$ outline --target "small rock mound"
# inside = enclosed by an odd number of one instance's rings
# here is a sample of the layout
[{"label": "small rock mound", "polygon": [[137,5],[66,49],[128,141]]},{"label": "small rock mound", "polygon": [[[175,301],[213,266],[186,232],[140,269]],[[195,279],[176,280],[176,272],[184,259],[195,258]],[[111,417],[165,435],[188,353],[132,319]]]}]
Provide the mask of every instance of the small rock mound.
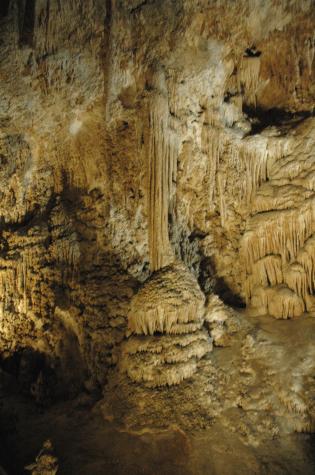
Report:
[{"label": "small rock mound", "polygon": [[43,446],[36,459],[34,463],[27,466],[24,468],[28,471],[33,475],[56,475],[58,470],[58,460],[54,453],[52,442],[49,439],[44,442]]}]

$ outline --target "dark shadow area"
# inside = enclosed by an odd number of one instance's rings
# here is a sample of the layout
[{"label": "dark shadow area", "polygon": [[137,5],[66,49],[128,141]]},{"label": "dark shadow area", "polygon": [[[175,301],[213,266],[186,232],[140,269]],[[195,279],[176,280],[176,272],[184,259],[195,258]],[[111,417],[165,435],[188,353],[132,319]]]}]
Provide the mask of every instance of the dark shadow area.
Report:
[{"label": "dark shadow area", "polygon": [[[95,389],[88,391],[83,385],[83,379],[84,373],[77,355],[77,342],[72,338],[66,335],[63,339],[64,350],[62,359],[54,358],[31,348],[21,348],[11,354],[0,354],[0,466],[4,467],[8,474],[17,475],[24,473],[23,466],[18,464],[16,455],[17,451],[23,453],[25,449],[27,454],[28,441],[21,445],[21,441],[17,442],[21,437],[19,427],[24,427],[25,423],[24,419],[45,420],[47,413],[54,411],[54,407],[63,404],[72,404],[80,397],[83,404],[94,404],[100,397],[100,392]],[[26,455],[25,462],[34,460],[36,453],[34,448],[33,455]],[[52,420],[46,430],[53,432]],[[38,440],[38,450],[44,441]],[[31,425],[26,429],[32,433],[33,429]],[[34,434],[36,439],[40,437]]]},{"label": "dark shadow area", "polygon": [[301,444],[305,453],[309,458],[315,467],[315,433],[310,432],[306,432],[304,433],[297,433],[292,436],[295,439]]},{"label": "dark shadow area", "polygon": [[243,111],[251,121],[252,125],[252,134],[257,134],[266,128],[271,126],[282,127],[285,129],[290,128],[294,128],[296,127],[307,118],[312,116],[315,114],[311,111],[307,111],[291,112],[284,109],[278,108],[264,109],[259,107],[255,107],[244,104],[243,107]]},{"label": "dark shadow area", "polygon": [[3,18],[5,18],[8,14],[9,7],[10,1],[10,0],[1,0],[0,5],[0,19]]},{"label": "dark shadow area", "polygon": [[260,57],[262,53],[261,51],[257,50],[255,46],[252,46],[248,48],[247,47],[244,53],[244,57]]},{"label": "dark shadow area", "polygon": [[207,236],[203,231],[196,229],[189,233],[187,229],[181,227],[176,221],[176,217],[170,212],[168,215],[168,225],[170,241],[176,258],[184,263],[192,273],[198,276],[198,282],[202,291],[207,295],[211,293],[217,294],[225,304],[237,308],[246,308],[245,303],[240,296],[234,293],[222,277],[218,277],[215,263],[213,258],[204,256],[200,242]]},{"label": "dark shadow area", "polygon": [[16,453],[14,440],[18,435],[17,426],[21,417],[17,408],[14,402],[15,398],[21,398],[33,407],[36,412],[41,413],[45,411],[52,403],[56,396],[58,389],[57,375],[45,355],[30,348],[22,348],[11,354],[2,354],[0,357],[0,437],[1,441],[0,448],[0,464],[7,470],[9,474],[15,473]]},{"label": "dark shadow area", "polygon": [[64,390],[61,387],[61,383],[57,380],[61,378],[58,374],[58,365],[51,361],[46,355],[31,348],[22,348],[11,354],[0,356],[0,370],[12,378],[15,383],[15,388],[17,392],[33,400],[40,407],[48,406],[54,401],[62,396],[65,396]]},{"label": "dark shadow area", "polygon": [[[35,20],[35,12],[36,0],[26,0],[23,12],[20,13],[21,24],[20,33],[20,46],[28,46],[32,47],[33,45],[34,34]],[[20,4],[20,11],[21,9],[21,2]]]},{"label": "dark shadow area", "polygon": [[228,305],[235,308],[245,308],[246,306],[244,301],[239,295],[235,294],[222,277],[218,277],[215,265],[211,257],[204,257],[201,261],[200,265],[199,284],[204,293],[208,294],[212,292],[218,295],[223,302]]}]

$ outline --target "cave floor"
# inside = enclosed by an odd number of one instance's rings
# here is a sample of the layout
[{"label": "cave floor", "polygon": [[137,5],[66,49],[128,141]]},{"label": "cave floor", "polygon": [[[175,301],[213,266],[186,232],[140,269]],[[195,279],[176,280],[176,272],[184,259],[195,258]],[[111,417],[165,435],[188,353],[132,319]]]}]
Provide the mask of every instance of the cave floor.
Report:
[{"label": "cave floor", "polygon": [[105,422],[97,412],[86,408],[75,407],[70,403],[57,405],[43,414],[30,404],[21,401],[16,411],[18,419],[17,432],[8,439],[10,458],[8,474],[17,475],[30,472],[23,471],[23,467],[33,461],[44,441],[48,438],[52,439],[59,462],[59,475],[125,474],[160,475],[261,474],[299,474],[310,475],[314,473],[315,463],[312,452],[315,448],[314,438],[306,434],[285,437],[262,444],[258,449],[244,445],[237,435],[229,433],[220,425],[216,425],[210,429],[191,435],[175,428],[158,433],[135,434],[118,431],[113,424]]},{"label": "cave floor", "polygon": [[[275,475],[294,474],[313,475],[315,471],[315,442],[314,435],[306,432],[263,438],[256,444],[245,443],[243,435],[222,421],[219,416],[211,426],[203,430],[190,431],[174,425],[164,430],[154,430],[144,423],[141,430],[135,431],[125,428],[115,420],[109,421],[104,420],[100,402],[95,402],[90,396],[83,394],[71,401],[57,403],[43,411],[35,406],[33,401],[22,396],[14,388],[3,385],[1,394],[2,410],[14,418],[15,431],[8,429],[7,438],[1,445],[8,464],[3,463],[9,475],[19,475],[25,473],[24,466],[34,461],[44,441],[49,438],[53,443],[59,463],[59,474],[93,475],[97,474],[168,475],[209,475],[214,474],[245,475],[256,474]],[[263,318],[255,321],[251,329],[252,334],[263,334],[258,339],[261,345],[266,346],[266,335],[270,334],[272,348],[292,342],[291,353],[298,353],[299,346],[306,340],[310,341],[314,338],[315,319],[306,318],[297,325],[293,322],[276,321]],[[236,362],[238,357],[234,346],[214,349],[213,361],[222,367],[228,364],[233,354]],[[193,411],[189,417],[194,420],[195,415]]]}]

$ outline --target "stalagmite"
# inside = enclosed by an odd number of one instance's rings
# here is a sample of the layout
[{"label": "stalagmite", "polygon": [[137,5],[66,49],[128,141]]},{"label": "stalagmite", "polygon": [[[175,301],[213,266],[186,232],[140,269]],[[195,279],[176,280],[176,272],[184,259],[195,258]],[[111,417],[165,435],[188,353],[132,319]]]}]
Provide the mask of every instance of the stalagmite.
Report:
[{"label": "stalagmite", "polygon": [[[198,360],[211,350],[211,342],[205,330],[200,330],[203,324],[205,299],[196,280],[183,264],[174,262],[175,257],[170,245],[168,225],[168,218],[171,202],[175,194],[178,147],[178,140],[171,128],[170,114],[163,73],[156,73],[155,84],[158,91],[150,105],[149,181],[149,248],[150,268],[154,272],[132,300],[128,317],[128,324],[131,334],[147,336],[143,347],[139,338],[132,335],[126,343],[122,352],[120,365],[121,371],[125,373],[134,381],[152,386],[177,384],[189,377],[197,370]],[[198,338],[187,347],[192,335]],[[224,209],[221,214],[224,221]],[[174,338],[169,335],[179,335]]]},{"label": "stalagmite", "polygon": [[132,380],[154,386],[177,384],[191,375],[197,370],[198,360],[211,350],[211,340],[202,326],[205,312],[205,298],[193,276],[182,263],[175,263],[156,272],[145,283],[132,300],[128,319],[130,332],[139,336],[133,336],[128,339],[123,348],[120,367]]},{"label": "stalagmite", "polygon": [[130,331],[136,334],[153,334],[157,332],[164,332],[169,333],[174,325],[179,324],[186,324],[202,322],[204,314],[204,306],[205,298],[192,274],[187,270],[183,264],[179,263],[166,267],[157,272],[149,279],[132,300],[128,319]]},{"label": "stalagmite", "polygon": [[[315,473],[313,457],[308,471],[304,462],[311,447],[309,437],[287,437],[295,430],[315,430],[315,65],[315,0],[0,0],[0,465],[9,473],[20,473],[50,433],[58,452],[58,463],[48,442],[29,470],[39,475],[50,473],[185,474]],[[12,426],[1,415],[12,408]],[[300,451],[302,438],[308,446],[305,454]]]},{"label": "stalagmite", "polygon": [[140,337],[136,337],[127,341],[123,348],[123,356],[121,366],[121,370],[125,372],[133,381],[142,382],[152,387],[159,386],[177,384],[193,374],[197,369],[197,365],[198,361],[211,350],[211,341],[205,330],[201,330],[187,335],[176,335],[154,336],[150,338]]}]

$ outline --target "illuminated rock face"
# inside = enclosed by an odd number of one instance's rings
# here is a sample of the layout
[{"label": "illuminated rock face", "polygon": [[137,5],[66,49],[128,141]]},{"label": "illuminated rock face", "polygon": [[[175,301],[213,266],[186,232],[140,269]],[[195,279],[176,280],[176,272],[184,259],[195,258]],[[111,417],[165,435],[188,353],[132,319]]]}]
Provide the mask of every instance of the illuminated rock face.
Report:
[{"label": "illuminated rock face", "polygon": [[[312,2],[305,0],[290,5],[281,0],[260,2],[193,2],[189,0],[157,2],[79,0],[75,2],[7,1],[0,10],[1,45],[0,50],[0,351],[30,347],[62,363],[75,354],[84,373],[103,383],[109,368],[117,364],[128,321],[142,343],[142,334],[146,334],[153,343],[155,330],[165,333],[165,348],[172,333],[183,342],[200,335],[201,346],[204,339],[203,332],[184,309],[187,322],[177,315],[165,318],[157,309],[132,312],[135,304],[155,280],[152,273],[181,261],[185,266],[183,275],[195,274],[188,300],[200,293],[194,316],[198,322],[202,297],[196,281],[207,295],[215,290],[226,303],[244,302],[259,315],[267,313],[277,318],[290,318],[314,311],[315,231],[314,201],[315,173],[313,108],[315,101],[314,36],[315,14]],[[149,360],[152,352],[149,345],[145,351]],[[184,325],[191,325],[191,331],[183,332]],[[126,352],[133,355],[135,349],[126,347]]]},{"label": "illuminated rock face", "polygon": [[[261,158],[263,165],[263,175],[259,177],[259,185],[253,194],[250,203],[251,216],[247,219],[245,232],[241,242],[241,248],[247,275],[244,286],[247,302],[257,308],[258,313],[266,313],[278,318],[298,317],[306,311],[313,311],[315,307],[314,291],[315,281],[314,251],[315,213],[314,185],[313,181],[315,160],[314,153],[315,148],[314,133],[315,119],[308,119],[288,130],[284,136],[273,137],[266,141],[265,157]],[[278,129],[279,135],[282,129]]]}]

